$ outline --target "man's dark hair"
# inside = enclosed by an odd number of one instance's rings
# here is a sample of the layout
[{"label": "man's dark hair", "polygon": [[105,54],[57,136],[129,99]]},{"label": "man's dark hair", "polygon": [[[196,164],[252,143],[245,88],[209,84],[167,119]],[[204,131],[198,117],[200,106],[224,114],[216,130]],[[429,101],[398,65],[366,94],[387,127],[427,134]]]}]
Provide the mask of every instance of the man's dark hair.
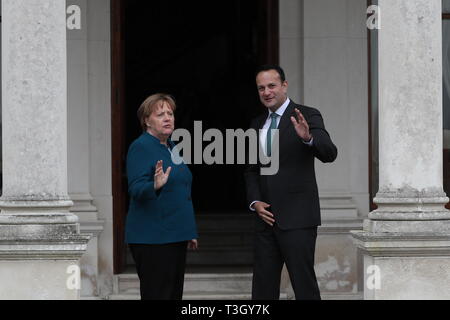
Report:
[{"label": "man's dark hair", "polygon": [[281,81],[282,82],[286,81],[285,73],[281,67],[277,65],[272,65],[266,64],[268,65],[263,65],[258,68],[256,72],[256,76],[260,73],[266,71],[274,70],[279,74]]}]

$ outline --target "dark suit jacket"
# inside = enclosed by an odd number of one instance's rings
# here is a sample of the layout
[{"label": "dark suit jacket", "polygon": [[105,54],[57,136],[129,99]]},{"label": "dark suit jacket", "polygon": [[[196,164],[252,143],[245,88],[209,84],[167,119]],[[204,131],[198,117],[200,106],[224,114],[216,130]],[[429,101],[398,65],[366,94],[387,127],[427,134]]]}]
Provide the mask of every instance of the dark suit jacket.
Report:
[{"label": "dark suit jacket", "polygon": [[[279,228],[284,230],[319,226],[321,223],[319,197],[315,174],[314,162],[316,158],[325,163],[334,161],[337,156],[337,150],[324,126],[323,120],[319,111],[313,108],[296,104],[291,101],[281,119],[278,127],[279,131],[279,169],[276,175],[260,175],[261,164],[248,165],[245,172],[247,196],[249,206],[255,200],[264,201],[272,206],[267,210],[274,214],[274,218]],[[308,122],[313,139],[313,146],[309,146],[298,136],[290,119],[291,116],[295,116],[294,108],[298,108]],[[269,113],[265,113],[252,121],[251,128],[258,130],[262,128]],[[263,229],[266,224],[257,214],[256,225],[257,230]]]}]

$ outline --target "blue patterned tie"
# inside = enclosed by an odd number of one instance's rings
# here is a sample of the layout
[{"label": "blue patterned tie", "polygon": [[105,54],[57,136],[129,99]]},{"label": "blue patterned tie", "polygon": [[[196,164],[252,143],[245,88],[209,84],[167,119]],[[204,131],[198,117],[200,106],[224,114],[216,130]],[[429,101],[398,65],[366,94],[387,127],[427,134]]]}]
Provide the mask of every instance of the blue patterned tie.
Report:
[{"label": "blue patterned tie", "polygon": [[274,113],[273,113],[270,115],[271,119],[271,123],[269,129],[267,133],[266,145],[267,155],[269,157],[271,156],[272,146],[272,140],[273,130],[276,129],[277,129],[277,119],[279,116],[278,114]]}]

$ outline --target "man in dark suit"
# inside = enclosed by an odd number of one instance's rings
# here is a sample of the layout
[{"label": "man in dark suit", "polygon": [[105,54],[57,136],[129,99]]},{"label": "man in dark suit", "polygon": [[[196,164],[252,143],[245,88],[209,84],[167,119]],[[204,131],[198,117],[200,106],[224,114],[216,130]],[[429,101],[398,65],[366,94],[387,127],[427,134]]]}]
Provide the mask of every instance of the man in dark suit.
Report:
[{"label": "man in dark suit", "polygon": [[[269,157],[273,148],[278,147],[279,157],[279,169],[275,175],[261,175],[260,170],[263,164],[248,165],[245,174],[247,193],[250,209],[256,212],[256,226],[254,256],[254,266],[252,290],[252,298],[260,300],[279,300],[282,265],[286,264],[296,299],[321,299],[314,269],[314,261],[317,227],[321,224],[319,199],[314,166],[315,157],[324,162],[333,162],[337,156],[337,150],[324,126],[321,114],[317,109],[295,104],[287,96],[288,85],[284,72],[279,66],[267,65],[260,68],[257,73],[256,82],[261,102],[267,108],[267,112],[252,121],[251,128],[262,131],[259,136],[260,146]],[[272,145],[272,134],[278,128],[279,146]]]}]

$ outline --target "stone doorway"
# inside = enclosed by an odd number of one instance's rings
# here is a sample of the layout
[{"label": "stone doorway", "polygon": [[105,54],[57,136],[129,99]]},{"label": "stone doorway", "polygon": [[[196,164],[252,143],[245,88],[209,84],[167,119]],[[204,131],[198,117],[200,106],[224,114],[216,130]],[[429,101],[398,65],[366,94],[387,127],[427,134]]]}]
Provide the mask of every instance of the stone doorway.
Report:
[{"label": "stone doorway", "polygon": [[[177,101],[176,126],[193,132],[193,121],[202,121],[203,131],[209,128],[226,129],[248,128],[251,119],[263,110],[259,103],[254,83],[254,71],[258,65],[266,63],[278,63],[278,0],[231,1],[217,2],[207,1],[181,2],[172,0],[144,2],[137,0],[112,0],[112,42],[113,160],[114,235],[114,273],[120,274],[129,268],[132,261],[123,240],[124,225],[128,203],[125,170],[125,159],[128,146],[141,133],[136,117],[136,110],[145,97],[156,92],[166,92],[172,94]],[[243,165],[224,166],[190,165],[194,177],[193,198],[200,236],[200,251],[188,254],[188,269],[204,270],[210,268],[238,268],[251,266],[252,217],[246,209]]]}]

